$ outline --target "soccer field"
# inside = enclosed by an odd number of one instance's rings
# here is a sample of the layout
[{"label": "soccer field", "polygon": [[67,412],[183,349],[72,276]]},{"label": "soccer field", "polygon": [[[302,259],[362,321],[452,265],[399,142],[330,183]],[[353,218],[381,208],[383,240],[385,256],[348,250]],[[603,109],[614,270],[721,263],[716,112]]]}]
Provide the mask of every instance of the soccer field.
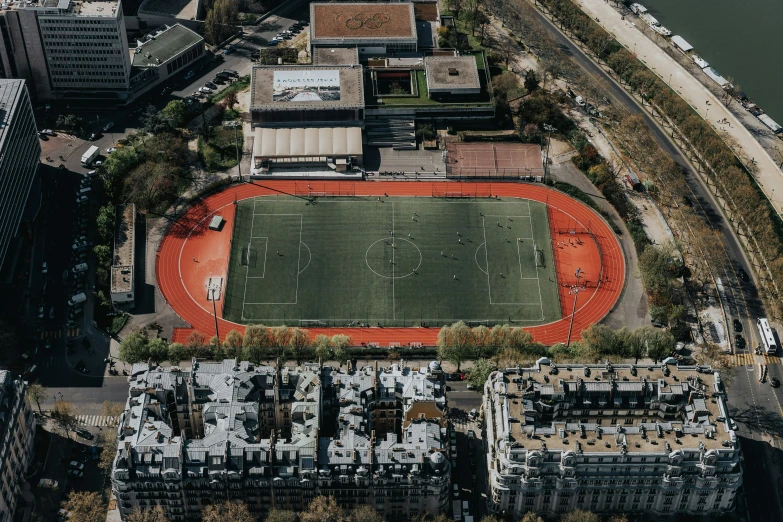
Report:
[{"label": "soccer field", "polygon": [[555,321],[561,317],[547,214],[545,204],[521,199],[493,199],[387,198],[319,198],[313,202],[288,196],[268,196],[239,201],[233,234],[223,317],[234,322],[297,326],[341,326],[353,323],[388,326],[438,326],[460,320],[475,323],[529,326]]}]

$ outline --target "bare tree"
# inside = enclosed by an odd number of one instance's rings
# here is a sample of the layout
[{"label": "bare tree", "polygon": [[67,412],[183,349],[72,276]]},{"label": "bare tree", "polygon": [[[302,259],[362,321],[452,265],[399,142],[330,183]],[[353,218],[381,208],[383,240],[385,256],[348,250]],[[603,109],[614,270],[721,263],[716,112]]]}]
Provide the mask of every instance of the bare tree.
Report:
[{"label": "bare tree", "polygon": [[34,383],[28,386],[27,391],[28,398],[35,403],[40,413],[42,414],[41,403],[47,399],[48,394],[48,390],[44,387],[38,383]]}]

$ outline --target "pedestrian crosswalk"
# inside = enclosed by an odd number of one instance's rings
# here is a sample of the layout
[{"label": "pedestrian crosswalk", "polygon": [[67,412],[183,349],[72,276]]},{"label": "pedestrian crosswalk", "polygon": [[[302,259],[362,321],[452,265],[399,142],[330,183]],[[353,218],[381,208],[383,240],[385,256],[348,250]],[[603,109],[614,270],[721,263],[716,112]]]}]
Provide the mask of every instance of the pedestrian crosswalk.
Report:
[{"label": "pedestrian crosswalk", "polygon": [[778,356],[772,355],[756,355],[752,353],[736,353],[738,354],[729,355],[729,359],[731,366],[741,366],[761,364],[769,365],[772,364],[781,364],[781,360]]},{"label": "pedestrian crosswalk", "polygon": [[[40,339],[60,339],[63,335],[63,331],[61,327],[57,329],[53,329],[45,330],[40,332]],[[66,328],[66,336],[70,338],[78,337],[82,331],[78,326],[73,328]]]},{"label": "pedestrian crosswalk", "polygon": [[113,416],[93,415],[76,415],[76,420],[79,425],[90,426],[101,426],[99,427],[108,426],[116,426],[118,422],[118,418]]},{"label": "pedestrian crosswalk", "polygon": [[61,337],[63,332],[62,329],[58,329],[54,330],[45,330],[41,332],[40,333],[40,338],[43,339],[57,339]]}]

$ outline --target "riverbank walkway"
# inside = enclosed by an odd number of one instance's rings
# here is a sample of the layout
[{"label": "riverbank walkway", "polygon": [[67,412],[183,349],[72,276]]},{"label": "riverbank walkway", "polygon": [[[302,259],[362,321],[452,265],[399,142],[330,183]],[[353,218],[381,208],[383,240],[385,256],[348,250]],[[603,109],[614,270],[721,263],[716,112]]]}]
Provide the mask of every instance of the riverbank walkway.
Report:
[{"label": "riverbank walkway", "polygon": [[684,68],[655,43],[642,33],[641,29],[627,19],[623,20],[620,13],[603,0],[576,0],[584,12],[608,31],[631,52],[635,52],[642,61],[665,82],[669,84],[704,118],[720,131],[725,131],[741,148],[746,157],[755,161],[757,170],[755,178],[767,197],[772,203],[779,215],[783,216],[783,174],[769,154],[731,111],[724,106],[722,102]]}]

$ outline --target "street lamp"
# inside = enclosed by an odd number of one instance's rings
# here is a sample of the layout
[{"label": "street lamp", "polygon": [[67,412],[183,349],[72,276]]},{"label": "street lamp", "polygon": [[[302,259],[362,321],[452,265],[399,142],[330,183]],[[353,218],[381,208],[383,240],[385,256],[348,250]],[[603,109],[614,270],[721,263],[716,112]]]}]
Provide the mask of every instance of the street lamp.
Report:
[{"label": "street lamp", "polygon": [[544,167],[544,181],[546,184],[548,171],[549,152],[549,148],[551,140],[551,135],[552,131],[557,131],[557,129],[550,125],[544,122],[544,129],[549,132],[545,156]]},{"label": "street lamp", "polygon": [[571,286],[569,293],[574,295],[573,307],[570,321],[567,340],[566,347],[570,346],[571,335],[576,311],[578,295],[585,287],[580,285],[580,280],[582,273],[580,268],[578,268],[575,274],[577,280],[576,285]]}]

